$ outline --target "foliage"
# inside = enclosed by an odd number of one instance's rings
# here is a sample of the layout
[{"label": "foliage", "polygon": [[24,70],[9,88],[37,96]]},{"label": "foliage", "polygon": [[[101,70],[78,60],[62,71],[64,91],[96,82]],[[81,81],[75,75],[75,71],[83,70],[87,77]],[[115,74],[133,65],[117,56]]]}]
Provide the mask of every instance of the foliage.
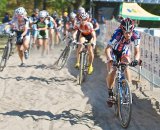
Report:
[{"label": "foliage", "polygon": [[3,14],[6,10],[7,0],[0,0],[0,4],[1,2],[0,7],[0,12],[1,14],[0,15],[4,15]]}]

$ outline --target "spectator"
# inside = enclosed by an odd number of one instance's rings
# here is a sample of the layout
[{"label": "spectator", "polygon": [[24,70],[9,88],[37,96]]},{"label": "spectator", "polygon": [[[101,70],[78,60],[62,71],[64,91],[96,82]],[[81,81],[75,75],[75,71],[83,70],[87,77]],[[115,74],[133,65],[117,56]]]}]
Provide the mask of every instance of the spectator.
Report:
[{"label": "spectator", "polygon": [[2,23],[5,23],[10,21],[9,15],[10,14],[6,12],[4,17],[2,21]]}]

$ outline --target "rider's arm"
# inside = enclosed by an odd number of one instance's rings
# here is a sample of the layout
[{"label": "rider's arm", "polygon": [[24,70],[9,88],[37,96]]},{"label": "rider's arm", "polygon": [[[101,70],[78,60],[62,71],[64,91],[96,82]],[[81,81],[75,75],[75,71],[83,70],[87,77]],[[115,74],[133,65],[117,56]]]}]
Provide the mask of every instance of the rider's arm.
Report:
[{"label": "rider's arm", "polygon": [[135,31],[134,32],[134,39],[135,37],[134,42],[134,56],[135,60],[139,61],[140,57],[140,36],[139,32]]},{"label": "rider's arm", "polygon": [[72,35],[74,40],[75,41],[76,41],[77,31],[78,30],[75,30]]},{"label": "rider's arm", "polygon": [[94,28],[95,31],[99,29],[99,25],[100,24],[96,23],[96,28]]},{"label": "rider's arm", "polygon": [[55,20],[51,17],[50,19],[53,23],[54,24],[54,28],[57,28],[57,24]]},{"label": "rider's arm", "polygon": [[139,61],[140,57],[140,48],[138,44],[134,49],[134,54],[135,60]]},{"label": "rider's arm", "polygon": [[21,37],[23,37],[27,34],[29,27],[29,21],[27,21],[25,25],[23,33],[22,32]]},{"label": "rider's arm", "polygon": [[108,61],[109,61],[113,60],[111,55],[112,47],[113,46],[107,45],[106,50],[105,48],[105,53]]},{"label": "rider's arm", "polygon": [[93,38],[93,44],[96,45],[96,34],[94,30],[93,30],[91,34],[92,34]]},{"label": "rider's arm", "polygon": [[[110,40],[109,41],[108,43],[107,41],[107,45],[105,51],[106,56],[108,61],[109,61],[113,60],[111,55],[112,47],[113,49],[118,40],[121,36],[119,35],[119,31],[115,30],[115,31],[112,36]],[[117,38],[118,35],[119,38]]]}]

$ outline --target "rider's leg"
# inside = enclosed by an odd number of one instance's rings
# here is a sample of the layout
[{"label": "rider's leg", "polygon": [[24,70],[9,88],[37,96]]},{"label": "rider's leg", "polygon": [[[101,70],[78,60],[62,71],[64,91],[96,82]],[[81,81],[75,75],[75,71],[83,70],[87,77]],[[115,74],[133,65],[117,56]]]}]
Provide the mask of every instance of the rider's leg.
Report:
[{"label": "rider's leg", "polygon": [[42,54],[43,56],[46,52],[47,55],[48,51],[48,39],[43,39],[43,45]]},{"label": "rider's leg", "polygon": [[129,67],[128,66],[125,70],[125,74],[127,79],[130,84],[131,82],[131,76]]},{"label": "rider's leg", "polygon": [[29,46],[30,38],[30,36],[25,36],[24,39],[23,43],[24,51],[27,50],[28,50]]},{"label": "rider's leg", "polygon": [[18,54],[21,61],[22,64],[23,62],[23,54],[22,45],[16,45],[17,47]]},{"label": "rider's leg", "polygon": [[88,49],[89,57],[89,61],[88,74],[91,74],[93,71],[93,63],[94,57],[93,46],[92,45],[88,45]]},{"label": "rider's leg", "polygon": [[113,86],[116,73],[116,68],[113,67],[112,64],[113,63],[107,62],[107,69],[108,73],[106,79],[108,89],[113,89]]},{"label": "rider's leg", "polygon": [[94,56],[93,47],[92,45],[88,45],[88,49],[89,57],[89,65],[93,65]]},{"label": "rider's leg", "polygon": [[53,28],[51,28],[49,29],[49,33],[50,45],[50,50],[52,48],[54,44],[53,43]]},{"label": "rider's leg", "polygon": [[28,49],[29,49],[30,36],[25,36],[23,42],[23,48],[25,59],[28,59],[29,55]]},{"label": "rider's leg", "polygon": [[80,38],[77,50],[76,51],[76,58],[77,58],[75,67],[79,67],[80,61],[80,52],[82,49],[82,43],[86,42],[85,41],[85,38],[81,36],[80,37]]}]

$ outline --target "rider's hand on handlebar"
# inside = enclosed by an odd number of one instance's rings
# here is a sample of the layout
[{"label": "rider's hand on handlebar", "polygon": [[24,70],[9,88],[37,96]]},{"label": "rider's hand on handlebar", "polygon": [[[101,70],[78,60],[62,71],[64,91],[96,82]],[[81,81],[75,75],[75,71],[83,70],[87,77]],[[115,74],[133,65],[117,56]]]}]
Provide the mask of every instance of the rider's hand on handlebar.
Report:
[{"label": "rider's hand on handlebar", "polygon": [[134,60],[129,64],[134,67],[138,65],[138,60]]}]

